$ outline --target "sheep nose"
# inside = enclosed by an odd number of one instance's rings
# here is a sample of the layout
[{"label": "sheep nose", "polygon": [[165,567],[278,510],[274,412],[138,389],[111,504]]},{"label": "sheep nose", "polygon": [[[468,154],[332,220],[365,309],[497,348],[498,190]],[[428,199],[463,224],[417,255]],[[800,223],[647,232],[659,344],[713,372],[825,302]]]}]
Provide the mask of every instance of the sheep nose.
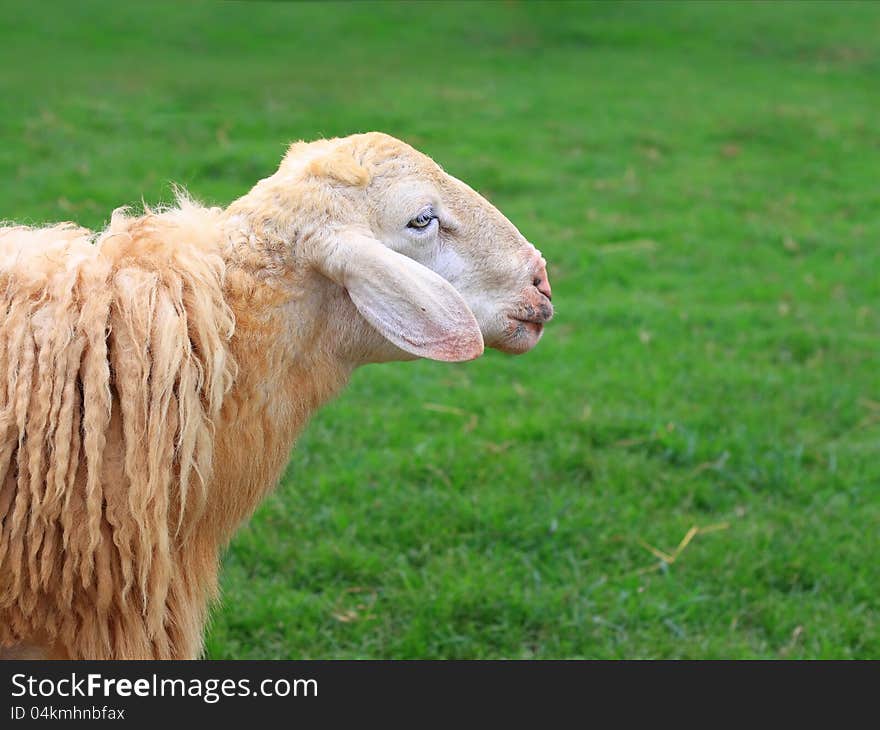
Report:
[{"label": "sheep nose", "polygon": [[538,265],[533,275],[532,284],[537,288],[539,292],[546,296],[548,300],[552,300],[552,293],[546,269],[546,262],[543,258],[539,258]]}]

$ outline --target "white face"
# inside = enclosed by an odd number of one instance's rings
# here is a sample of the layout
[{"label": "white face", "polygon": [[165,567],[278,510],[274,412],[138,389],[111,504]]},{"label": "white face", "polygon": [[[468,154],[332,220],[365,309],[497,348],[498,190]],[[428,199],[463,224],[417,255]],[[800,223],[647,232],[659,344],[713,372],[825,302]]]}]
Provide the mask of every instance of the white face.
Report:
[{"label": "white face", "polygon": [[546,264],[541,255],[500,212],[473,190],[437,168],[428,180],[422,176],[404,179],[383,188],[380,203],[375,207],[370,226],[376,238],[393,250],[421,264],[448,281],[463,298],[476,318],[486,345],[511,353],[523,353],[535,346],[543,333],[543,326],[553,315]]},{"label": "white face", "polygon": [[[511,223],[483,197],[413,148],[384,134],[369,133],[340,139],[294,144],[276,174],[255,187],[271,209],[289,195],[287,224],[299,231],[308,231],[308,243],[298,245],[294,252],[311,269],[339,286],[369,326],[350,343],[363,362],[412,356],[459,362],[479,357],[486,345],[515,355],[532,349],[543,334],[543,325],[554,315],[545,260]],[[377,333],[395,348],[367,342]]]}]

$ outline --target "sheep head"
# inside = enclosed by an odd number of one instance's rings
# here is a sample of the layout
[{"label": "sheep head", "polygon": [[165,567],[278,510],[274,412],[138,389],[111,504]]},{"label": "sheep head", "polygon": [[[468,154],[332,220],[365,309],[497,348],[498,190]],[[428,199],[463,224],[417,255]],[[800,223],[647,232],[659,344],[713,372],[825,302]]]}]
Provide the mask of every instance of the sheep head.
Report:
[{"label": "sheep head", "polygon": [[[260,209],[265,228],[271,229],[291,269],[313,271],[321,280],[304,286],[334,300],[319,305],[328,316],[323,325],[337,332],[361,363],[422,357],[445,361],[466,361],[481,356],[485,345],[514,355],[531,350],[542,336],[544,323],[552,317],[551,291],[542,254],[488,201],[465,184],[444,172],[433,160],[393,137],[378,132],[292,145],[276,174],[255,186],[250,207]],[[345,298],[358,313],[345,311]]]}]

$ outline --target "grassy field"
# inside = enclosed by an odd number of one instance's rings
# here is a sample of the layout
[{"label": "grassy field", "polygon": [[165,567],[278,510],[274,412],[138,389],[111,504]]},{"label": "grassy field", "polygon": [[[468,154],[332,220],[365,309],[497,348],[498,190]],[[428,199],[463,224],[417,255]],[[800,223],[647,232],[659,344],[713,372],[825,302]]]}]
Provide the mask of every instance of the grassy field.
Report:
[{"label": "grassy field", "polygon": [[478,362],[453,366],[427,362],[373,366],[360,370],[343,396],[317,415],[296,449],[282,484],[237,536],[224,559],[223,592],[207,645],[212,658],[612,658],[880,658],[880,106],[880,4],[806,3],[558,4],[517,2],[430,4],[95,3],[0,3],[0,192],[0,216],[30,223],[67,218],[99,227],[116,205],[170,200],[169,181],[184,183],[201,199],[224,205],[274,169],[288,141],[377,129],[405,138],[492,199],[547,256],[558,314],[536,351],[517,359],[491,352]]}]

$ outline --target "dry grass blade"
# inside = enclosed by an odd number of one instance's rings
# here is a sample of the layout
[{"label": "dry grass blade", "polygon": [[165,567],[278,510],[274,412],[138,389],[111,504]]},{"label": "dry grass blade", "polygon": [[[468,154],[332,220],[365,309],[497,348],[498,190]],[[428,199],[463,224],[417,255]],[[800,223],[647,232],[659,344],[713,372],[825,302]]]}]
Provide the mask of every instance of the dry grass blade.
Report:
[{"label": "dry grass blade", "polygon": [[729,529],[731,523],[723,522],[701,527],[691,526],[672,553],[668,553],[653,546],[640,538],[635,539],[637,543],[663,562],[636,570],[633,574],[642,574],[660,569],[664,566],[669,566],[675,563],[695,537],[700,534],[707,534],[723,530]]},{"label": "dry grass blade", "polygon": [[431,403],[424,403],[423,408],[430,411],[455,415],[462,416],[468,415],[466,411],[458,408],[441,404]]}]

